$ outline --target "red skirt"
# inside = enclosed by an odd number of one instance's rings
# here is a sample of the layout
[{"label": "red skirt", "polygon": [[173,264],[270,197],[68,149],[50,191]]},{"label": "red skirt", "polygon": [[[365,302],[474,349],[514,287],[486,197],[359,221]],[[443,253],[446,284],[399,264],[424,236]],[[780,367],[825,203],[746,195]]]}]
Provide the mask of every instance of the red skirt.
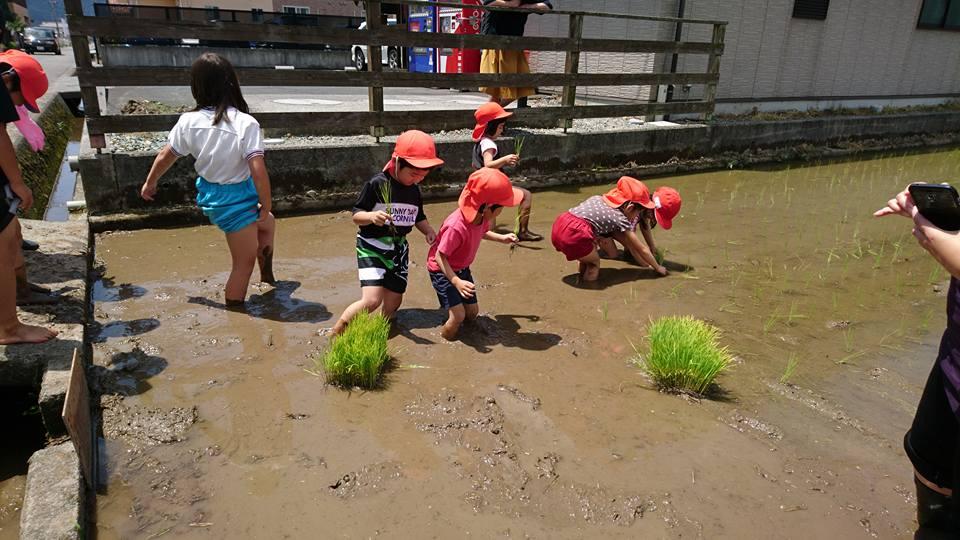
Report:
[{"label": "red skirt", "polygon": [[566,256],[568,261],[573,261],[590,255],[595,249],[595,235],[590,224],[585,220],[572,214],[568,211],[560,215],[556,220],[552,229],[551,240],[555,248]]}]

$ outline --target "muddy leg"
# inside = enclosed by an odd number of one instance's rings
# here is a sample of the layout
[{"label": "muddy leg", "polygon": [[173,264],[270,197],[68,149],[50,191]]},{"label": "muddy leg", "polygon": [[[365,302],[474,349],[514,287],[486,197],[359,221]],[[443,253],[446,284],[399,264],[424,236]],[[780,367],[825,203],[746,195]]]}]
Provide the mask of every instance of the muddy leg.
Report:
[{"label": "muddy leg", "polygon": [[334,326],[332,331],[333,335],[341,335],[351,320],[362,310],[372,313],[384,303],[386,289],[382,287],[367,286],[361,288],[362,294],[361,299],[355,302],[346,308]]},{"label": "muddy leg", "polygon": [[31,343],[39,343],[50,340],[57,335],[56,331],[41,327],[23,324],[18,319],[16,308],[16,291],[17,287],[15,266],[18,255],[22,261],[18,221],[16,218],[0,232],[0,344]]},{"label": "muddy leg", "polygon": [[225,234],[232,259],[232,268],[225,289],[225,299],[228,306],[235,306],[244,302],[251,275],[257,259],[258,244],[257,242],[258,228],[255,223],[238,231]]},{"label": "muddy leg", "polygon": [[441,336],[445,339],[450,341],[454,340],[465,317],[465,309],[463,304],[462,304],[449,308],[449,317],[442,327],[441,332]]},{"label": "muddy leg", "polygon": [[530,191],[522,188],[518,188],[523,192],[523,198],[518,210],[519,214],[518,220],[519,222],[519,229],[517,233],[518,238],[522,241],[539,241],[543,240],[543,236],[529,231],[529,223],[532,207],[532,195]]},{"label": "muddy leg", "polygon": [[275,221],[274,217],[271,212],[266,218],[257,223],[258,253],[257,259],[260,271],[261,281],[272,285],[276,283],[272,266],[274,251]]},{"label": "muddy leg", "polygon": [[599,268],[600,258],[598,252],[594,251],[589,255],[579,259],[582,279],[586,282],[592,282],[597,280],[599,275]]}]

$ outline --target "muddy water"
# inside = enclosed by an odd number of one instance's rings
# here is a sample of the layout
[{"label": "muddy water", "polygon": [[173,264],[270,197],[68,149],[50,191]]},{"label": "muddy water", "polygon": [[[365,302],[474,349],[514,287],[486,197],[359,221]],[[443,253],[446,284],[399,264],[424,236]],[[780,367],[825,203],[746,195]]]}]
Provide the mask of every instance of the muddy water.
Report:
[{"label": "muddy water", "polygon": [[[914,505],[910,468],[900,448],[944,324],[945,274],[915,245],[905,219],[872,220],[870,213],[910,180],[950,180],[960,169],[960,150],[769,170],[718,172],[654,180],[678,187],[686,202],[673,230],[654,232],[677,272],[664,279],[622,261],[604,261],[599,287],[581,288],[574,282],[575,267],[545,243],[514,251],[486,242],[474,266],[482,316],[456,343],[444,343],[436,329],[443,319],[424,269],[425,243],[413,236],[411,283],[391,346],[398,366],[381,392],[347,392],[324,386],[311,360],[327,341],[315,333],[358,296],[353,248],[354,229],[346,212],[280,220],[278,236],[278,287],[252,286],[249,315],[224,311],[219,301],[229,262],[221,235],[212,227],[105,234],[97,239],[104,276],[95,289],[95,358],[102,388],[117,395],[107,401],[108,490],[97,502],[98,538],[214,537],[221,538],[391,537],[618,538],[910,538]],[[714,399],[698,402],[658,393],[631,362],[633,344],[643,347],[644,326],[652,316],[690,314],[718,324],[737,360]],[[553,217],[604,186],[536,194],[533,229],[547,234]],[[430,204],[426,212],[437,227],[455,203]],[[778,382],[791,358],[799,366],[786,385]]]},{"label": "muddy water", "polygon": [[0,454],[0,540],[13,540],[19,538],[19,520],[26,485],[27,461],[34,451],[41,449],[45,442],[45,431],[37,405],[37,392],[31,388],[7,387],[0,390],[0,410],[4,411],[4,415],[0,420],[5,432],[3,450]]}]

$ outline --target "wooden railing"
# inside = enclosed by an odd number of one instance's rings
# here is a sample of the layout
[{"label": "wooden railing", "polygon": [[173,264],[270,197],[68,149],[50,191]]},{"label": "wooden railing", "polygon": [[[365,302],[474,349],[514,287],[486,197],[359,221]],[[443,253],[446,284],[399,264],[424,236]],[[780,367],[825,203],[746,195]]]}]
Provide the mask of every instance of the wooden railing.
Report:
[{"label": "wooden railing", "polygon": [[[104,134],[168,130],[175,124],[178,115],[102,115],[97,97],[97,86],[188,86],[189,68],[149,67],[93,67],[88,51],[88,36],[116,38],[160,38],[340,45],[364,44],[368,45],[368,72],[309,70],[237,69],[239,78],[243,85],[286,86],[365,86],[369,88],[369,110],[360,112],[297,112],[255,113],[263,128],[282,128],[293,126],[322,134],[332,125],[370,134],[378,137],[412,127],[426,130],[459,129],[472,124],[472,111],[459,110],[427,111],[385,111],[383,95],[384,87],[429,87],[474,88],[482,86],[562,87],[561,106],[529,108],[517,112],[516,125],[551,125],[569,129],[574,119],[690,113],[709,115],[713,111],[726,23],[722,21],[556,10],[543,13],[569,17],[568,37],[499,36],[409,32],[406,28],[382,24],[382,3],[482,9],[490,11],[518,11],[522,10],[419,0],[365,0],[367,29],[318,29],[307,26],[289,26],[217,21],[174,21],[82,16],[81,0],[65,0],[91,144],[95,148],[106,147]],[[494,74],[407,73],[382,70],[380,46],[556,51],[566,53],[564,73]],[[579,61],[581,52],[694,54],[707,56],[707,70],[701,73],[579,73]],[[711,41],[667,41],[582,38],[584,17],[601,17],[691,25],[712,25]],[[660,103],[647,102],[612,105],[575,105],[578,86],[626,86],[631,85],[705,85],[702,100]]]}]

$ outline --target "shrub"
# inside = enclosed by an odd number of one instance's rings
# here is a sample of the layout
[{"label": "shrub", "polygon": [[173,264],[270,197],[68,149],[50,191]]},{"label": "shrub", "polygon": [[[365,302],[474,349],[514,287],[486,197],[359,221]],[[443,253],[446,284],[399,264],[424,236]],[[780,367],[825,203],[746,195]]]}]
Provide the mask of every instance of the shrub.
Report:
[{"label": "shrub", "polygon": [[318,364],[322,363],[328,383],[344,387],[357,386],[368,389],[377,387],[380,383],[383,370],[389,359],[387,344],[390,326],[389,321],[381,314],[372,315],[365,311],[361,311],[351,321],[341,336],[335,337],[321,360],[317,360]]},{"label": "shrub", "polygon": [[637,362],[654,380],[661,389],[669,391],[690,392],[700,395],[705,394],[717,375],[728,367],[732,357],[725,347],[720,347],[718,343],[720,332],[718,328],[689,316],[671,316],[658,319],[650,324],[648,332],[649,354],[638,358]]}]

